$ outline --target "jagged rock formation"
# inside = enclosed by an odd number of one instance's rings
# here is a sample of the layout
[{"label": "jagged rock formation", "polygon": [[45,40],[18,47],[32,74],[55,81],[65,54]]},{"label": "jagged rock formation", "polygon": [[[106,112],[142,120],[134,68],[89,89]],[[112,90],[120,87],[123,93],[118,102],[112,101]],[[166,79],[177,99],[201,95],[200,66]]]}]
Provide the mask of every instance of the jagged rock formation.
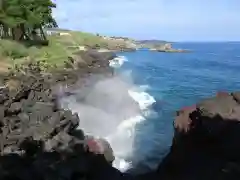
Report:
[{"label": "jagged rock formation", "polygon": [[[84,137],[83,133],[80,130],[76,131],[76,129],[79,124],[79,118],[77,114],[72,114],[71,111],[67,111],[58,108],[56,101],[56,97],[51,90],[49,81],[35,72],[27,75],[23,75],[19,74],[15,77],[15,81],[19,80],[19,84],[17,88],[11,91],[7,88],[2,88],[0,96],[1,131],[0,152],[2,156],[1,158],[0,179],[12,178],[21,179],[28,179],[33,178],[33,174],[40,178],[46,179],[55,174],[54,170],[50,169],[54,162],[51,158],[47,159],[48,153],[55,152],[56,157],[55,158],[59,160],[63,158],[60,152],[73,152],[72,148],[78,146],[78,152],[80,153],[84,151],[83,141]],[[71,136],[72,133],[79,134],[76,136]],[[60,174],[56,174],[57,178]],[[61,162],[58,165],[60,166]]]},{"label": "jagged rock formation", "polygon": [[[86,138],[81,130],[76,128],[79,126],[79,118],[77,114],[72,114],[71,111],[62,109],[58,106],[57,99],[57,94],[53,91],[52,86],[61,82],[63,83],[71,79],[78,79],[79,73],[84,67],[82,66],[74,72],[73,68],[71,72],[67,69],[54,72],[50,75],[42,74],[40,70],[39,64],[30,63],[26,69],[22,69],[4,78],[6,86],[0,88],[0,180],[29,180],[33,179],[42,180],[51,180],[58,179],[71,180],[89,178],[92,167],[92,159],[95,155],[89,151],[90,144],[89,143],[89,138]],[[105,73],[108,73],[107,66],[109,58],[114,56],[109,53],[98,54],[94,51],[89,51],[80,55],[84,58],[86,64],[85,68],[90,73],[100,73],[96,69],[97,66],[99,70],[105,68]],[[101,151],[111,163],[113,160],[112,152],[108,144],[103,140],[97,141],[103,147]],[[75,63],[75,59],[69,63]],[[10,84],[16,85],[10,88]]]},{"label": "jagged rock formation", "polygon": [[235,92],[230,94],[226,93],[218,93],[216,97],[211,98],[204,100],[193,106],[185,108],[178,112],[175,122],[175,134],[172,146],[171,151],[159,167],[156,175],[157,175],[159,179],[175,180],[200,180],[204,179],[206,180],[210,179],[221,180],[234,180],[240,178],[240,155],[239,157],[240,147],[239,141],[240,133],[240,92]]},{"label": "jagged rock formation", "polygon": [[[106,180],[114,179],[119,180],[199,180],[236,180],[240,179],[240,155],[239,157],[240,147],[239,141],[240,133],[240,92],[235,92],[230,94],[222,92],[215,97],[203,100],[195,105],[184,108],[177,112],[177,116],[174,123],[175,129],[175,133],[172,146],[169,153],[160,164],[157,170],[147,173],[135,176],[132,176],[128,174],[122,174],[103,163],[101,165],[97,172],[95,171],[96,176]],[[109,177],[105,175],[109,173]]]}]

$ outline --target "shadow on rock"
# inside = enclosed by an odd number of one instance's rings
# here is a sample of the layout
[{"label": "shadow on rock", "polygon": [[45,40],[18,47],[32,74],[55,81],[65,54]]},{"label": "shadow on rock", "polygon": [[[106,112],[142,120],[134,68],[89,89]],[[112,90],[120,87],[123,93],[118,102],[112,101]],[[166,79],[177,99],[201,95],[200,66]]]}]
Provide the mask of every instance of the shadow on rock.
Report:
[{"label": "shadow on rock", "polygon": [[212,179],[221,180],[229,179],[234,180],[240,178],[240,154],[239,156],[240,148],[239,140],[240,134],[240,105],[238,99],[235,97],[240,97],[238,92],[230,94],[226,93],[218,93],[216,97],[210,98],[202,101],[195,106],[187,107],[179,111],[175,120],[175,134],[172,146],[171,151],[158,168],[158,175],[160,179],[175,180],[201,180],[203,179],[208,180]]}]

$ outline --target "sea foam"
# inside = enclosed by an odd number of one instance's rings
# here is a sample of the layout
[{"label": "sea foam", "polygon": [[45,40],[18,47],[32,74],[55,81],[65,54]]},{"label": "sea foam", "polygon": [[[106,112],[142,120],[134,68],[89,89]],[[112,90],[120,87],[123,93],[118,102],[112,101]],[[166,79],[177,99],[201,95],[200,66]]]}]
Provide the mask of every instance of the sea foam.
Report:
[{"label": "sea foam", "polygon": [[[155,99],[145,91],[150,87],[142,85],[142,86],[135,85],[131,79],[131,74],[127,73],[121,73],[123,74],[118,74],[112,77],[100,78],[96,81],[97,77],[88,77],[87,81],[89,82],[87,87],[80,87],[70,96],[63,97],[59,100],[63,108],[72,110],[74,112],[79,113],[80,121],[79,129],[83,129],[85,133],[97,137],[104,138],[108,140],[114,152],[115,160],[112,165],[123,172],[132,168],[132,160],[134,160],[135,142],[135,137],[138,135],[136,127],[147,120],[148,113],[147,113],[151,106],[155,101]],[[126,57],[122,56],[119,56],[110,61],[110,66],[114,68],[120,68],[124,63],[128,61]]]},{"label": "sea foam", "polygon": [[[105,138],[108,140],[112,147],[116,158],[114,162],[113,161],[113,166],[123,172],[131,168],[132,167],[132,163],[133,162],[125,160],[129,157],[134,158],[132,153],[134,149],[133,144],[134,146],[134,140],[136,129],[136,125],[146,120],[146,119],[143,115],[147,116],[146,115],[147,110],[152,104],[156,102],[154,98],[149,93],[145,92],[149,87],[145,85],[143,85],[136,88],[136,87],[129,89],[128,88],[128,93],[131,98],[136,102],[138,103],[139,107],[142,112],[133,117],[124,120],[119,124],[117,128],[117,132]],[[121,57],[116,58],[112,61],[110,61],[110,66],[116,68],[120,68],[127,59],[123,56],[119,56]],[[122,146],[122,145],[123,144],[119,143],[119,139],[121,139],[125,142],[126,146]]]},{"label": "sea foam", "polygon": [[124,63],[124,62],[128,61],[126,57],[124,56],[118,56],[116,57],[112,60],[109,61],[109,66],[113,67],[114,68],[120,68]]}]

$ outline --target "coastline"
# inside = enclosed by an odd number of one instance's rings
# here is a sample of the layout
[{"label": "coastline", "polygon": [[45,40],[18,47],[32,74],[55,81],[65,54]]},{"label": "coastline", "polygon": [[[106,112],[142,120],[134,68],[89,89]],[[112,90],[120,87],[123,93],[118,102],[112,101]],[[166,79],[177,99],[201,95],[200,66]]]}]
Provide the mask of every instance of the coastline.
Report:
[{"label": "coastline", "polygon": [[[88,174],[90,169],[95,173],[97,167],[90,167],[89,164],[96,156],[87,150],[86,137],[83,131],[77,128],[82,118],[68,110],[61,110],[55,96],[67,95],[72,92],[66,90],[83,77],[89,76],[96,73],[105,76],[112,76],[113,70],[109,65],[109,61],[113,60],[117,56],[109,50],[91,50],[79,51],[64,61],[64,67],[58,68],[51,72],[46,72],[41,70],[42,65],[37,62],[29,62],[19,67],[2,79],[6,83],[6,87],[1,87],[0,102],[0,115],[3,120],[1,125],[2,131],[1,152],[4,159],[2,162],[11,164],[11,168],[5,169],[3,174],[11,174],[14,178],[14,168],[19,168],[24,172],[16,175],[23,178],[27,172],[34,174],[36,170],[39,175],[49,178],[50,174],[49,166],[59,161],[62,168],[56,165],[55,177],[63,176],[59,171],[63,171],[65,178],[70,180],[74,174]],[[235,179],[239,177],[238,167],[240,166],[238,155],[240,148],[238,144],[239,120],[239,93],[219,93],[216,97],[202,101],[195,106],[186,107],[177,112],[177,116],[175,120],[175,134],[170,152],[152,175],[156,178],[176,180],[183,179],[191,180],[214,179]],[[106,156],[108,161],[111,163],[113,158],[108,146]],[[16,164],[16,159],[12,160],[7,158],[11,153],[21,159]],[[42,155],[51,155],[56,153],[58,157],[53,160]],[[30,165],[37,164],[33,169],[25,163],[34,160]],[[48,164],[42,164],[42,158],[50,162]],[[113,168],[110,168],[105,172],[111,175]],[[59,89],[60,86],[67,86],[68,88]],[[46,168],[46,171],[41,171],[40,167]],[[22,164],[26,165],[21,168]],[[107,170],[98,168],[103,171]],[[52,89],[53,85],[56,89]],[[3,131],[6,127],[7,131]],[[77,165],[77,169],[73,166]]]},{"label": "coastline", "polygon": [[[73,164],[66,166],[65,161],[61,162],[63,166],[71,172],[65,177],[70,180],[72,173],[88,174],[88,171],[99,173],[109,173],[110,177],[114,168],[105,169],[87,166],[96,156],[87,150],[86,139],[82,130],[77,129],[81,118],[74,114],[70,111],[61,109],[56,100],[56,91],[51,89],[52,86],[60,84],[69,86],[79,80],[79,76],[87,76],[94,73],[111,76],[113,72],[109,65],[109,61],[116,57],[115,53],[105,52],[99,52],[95,50],[81,51],[78,55],[86,61],[78,61],[70,58],[66,63],[66,67],[47,74],[42,72],[38,64],[31,63],[26,67],[4,78],[5,82],[16,80],[18,85],[15,89],[11,88],[7,85],[8,88],[1,87],[1,94],[0,98],[1,102],[1,118],[9,121],[4,121],[3,127],[12,127],[16,123],[14,128],[9,131],[5,134],[1,152],[3,157],[13,153],[22,158],[18,163],[7,158],[1,162],[12,164],[10,169],[4,170],[10,174],[17,168],[33,157],[32,152],[34,155],[34,162],[38,162],[40,167],[49,168],[40,161],[43,157],[39,155],[39,151],[31,150],[31,154],[26,154],[29,150],[22,148],[23,142],[28,144],[43,142],[44,154],[58,153],[60,159],[63,157],[62,152],[71,152],[70,155],[64,155],[64,158],[69,161],[76,160],[78,165],[82,163],[81,168],[75,169]],[[208,179],[218,179],[218,177],[235,177],[236,170],[231,166],[232,160],[235,167],[239,165],[238,159],[234,159],[240,149],[237,142],[236,135],[239,130],[238,119],[230,119],[234,117],[238,118],[239,93],[219,93],[215,98],[204,100],[196,105],[184,108],[177,112],[177,116],[175,120],[175,133],[171,150],[160,165],[157,170],[152,173],[151,177],[176,180],[181,179],[203,178]],[[237,109],[226,117],[224,113],[228,108]],[[112,161],[111,151],[106,148],[107,160]],[[35,171],[40,171],[42,176],[49,176],[48,171],[43,173],[36,167]],[[23,172],[31,172],[29,165],[24,167]],[[213,159],[209,158],[216,151],[220,152]],[[224,137],[230,137],[234,140],[228,142]],[[221,166],[215,166],[217,157]],[[63,88],[62,95],[68,94]],[[213,114],[220,114],[221,116],[214,117]],[[69,150],[78,146],[78,150]],[[55,171],[56,176],[60,175],[58,171]],[[219,111],[215,111],[212,107],[216,107]],[[228,172],[222,171],[223,166]],[[221,151],[218,147],[225,147]],[[196,159],[199,155],[203,159]],[[220,132],[224,132],[223,138]],[[209,175],[209,169],[211,169],[211,175]],[[18,178],[23,175],[17,174]],[[17,123],[20,120],[23,124]],[[61,95],[58,90],[57,95]],[[49,122],[44,120],[49,118]],[[56,160],[51,160],[52,164]],[[194,170],[194,174],[190,173]]]}]

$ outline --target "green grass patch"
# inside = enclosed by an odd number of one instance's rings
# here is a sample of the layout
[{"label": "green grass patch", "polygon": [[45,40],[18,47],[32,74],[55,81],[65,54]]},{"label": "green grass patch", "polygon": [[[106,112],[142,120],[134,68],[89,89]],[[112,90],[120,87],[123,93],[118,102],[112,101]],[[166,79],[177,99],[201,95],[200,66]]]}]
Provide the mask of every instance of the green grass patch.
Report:
[{"label": "green grass patch", "polygon": [[108,46],[108,42],[102,38],[98,36],[94,35],[90,33],[80,32],[71,32],[71,34],[76,44],[78,44],[84,46],[94,47],[99,48],[107,48]]},{"label": "green grass patch", "polygon": [[12,59],[22,58],[28,56],[28,49],[23,45],[13,41],[7,40],[0,40],[0,55],[3,57],[8,57]]},{"label": "green grass patch", "polygon": [[70,56],[74,53],[78,51],[80,46],[84,46],[87,48],[94,48],[98,49],[103,48],[109,48],[113,47],[117,44],[113,41],[106,40],[99,36],[90,33],[71,31],[59,31],[58,33],[64,32],[65,33],[70,33],[67,35],[61,35],[57,34],[48,36],[48,42],[49,40],[48,46],[26,46],[20,43],[10,40],[0,40],[0,57],[10,64],[14,66],[23,64],[30,59],[36,61],[40,61],[44,70],[45,70],[57,67],[61,67],[66,63],[64,63],[68,58]]}]

